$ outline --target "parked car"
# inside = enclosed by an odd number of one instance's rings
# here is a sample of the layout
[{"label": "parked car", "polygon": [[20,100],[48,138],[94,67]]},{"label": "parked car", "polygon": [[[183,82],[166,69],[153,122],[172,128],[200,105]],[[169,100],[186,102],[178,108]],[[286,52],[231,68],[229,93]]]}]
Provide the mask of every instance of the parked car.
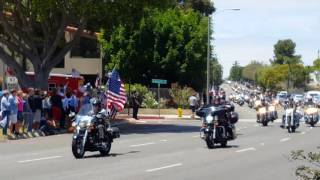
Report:
[{"label": "parked car", "polygon": [[317,96],[313,96],[313,101],[319,108],[320,106],[320,97],[318,94]]},{"label": "parked car", "polygon": [[304,98],[305,97],[301,94],[296,94],[292,97],[295,103],[303,102]]}]

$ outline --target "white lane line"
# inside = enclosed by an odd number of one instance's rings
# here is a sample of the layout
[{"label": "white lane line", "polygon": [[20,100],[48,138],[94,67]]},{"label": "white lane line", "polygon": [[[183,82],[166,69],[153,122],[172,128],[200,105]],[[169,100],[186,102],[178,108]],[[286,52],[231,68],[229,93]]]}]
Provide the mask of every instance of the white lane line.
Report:
[{"label": "white lane line", "polygon": [[260,143],[261,146],[264,146],[266,144],[264,143]]},{"label": "white lane line", "polygon": [[284,138],[280,140],[280,142],[284,142],[290,140],[292,138]]},{"label": "white lane line", "polygon": [[195,138],[198,138],[200,136],[198,135],[194,136],[191,137]]},{"label": "white lane line", "polygon": [[59,158],[62,158],[62,156],[53,156],[49,157],[46,157],[35,159],[26,160],[18,161],[18,163],[25,163],[37,161],[47,160]]},{"label": "white lane line", "polygon": [[161,142],[167,142],[169,140],[164,139],[162,140],[159,141]]},{"label": "white lane line", "polygon": [[149,142],[151,143],[138,144],[134,145],[130,145],[130,147],[135,147],[144,146],[156,144],[153,142]]},{"label": "white lane line", "polygon": [[301,132],[301,136],[302,135],[306,134],[306,132]]},{"label": "white lane line", "polygon": [[151,169],[146,170],[146,172],[152,172],[161,170],[175,167],[182,166],[182,163],[176,163],[178,164],[174,164],[170,165],[157,168]]},{"label": "white lane line", "polygon": [[256,124],[255,123],[254,127],[258,127],[260,125]]},{"label": "white lane line", "polygon": [[257,150],[253,147],[249,147],[251,148],[248,148],[240,150],[234,151],[238,153],[248,151],[255,151]]}]

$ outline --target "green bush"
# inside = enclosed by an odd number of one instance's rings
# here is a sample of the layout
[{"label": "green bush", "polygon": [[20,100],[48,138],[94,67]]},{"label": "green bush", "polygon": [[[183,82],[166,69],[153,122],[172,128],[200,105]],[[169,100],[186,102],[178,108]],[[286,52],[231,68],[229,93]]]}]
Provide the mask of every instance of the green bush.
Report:
[{"label": "green bush", "polygon": [[185,108],[189,106],[189,104],[188,100],[190,96],[194,93],[194,90],[191,88],[186,86],[182,88],[178,83],[175,83],[171,85],[171,89],[169,91],[170,96],[172,97],[174,102],[179,106],[177,107],[181,107]]},{"label": "green bush", "polygon": [[[147,87],[140,84],[131,84],[130,87],[131,94],[133,92],[137,92],[140,98],[141,98],[142,104],[141,102],[141,107],[146,108],[156,108],[158,106],[158,102],[156,101],[155,96],[151,91],[149,91]],[[129,84],[125,84],[125,89],[128,95],[128,100],[129,98]]]},{"label": "green bush", "polygon": [[141,106],[141,107],[146,108],[154,108],[158,107],[158,103],[155,99],[155,95],[151,92],[150,91],[146,93],[145,92],[143,99]]}]

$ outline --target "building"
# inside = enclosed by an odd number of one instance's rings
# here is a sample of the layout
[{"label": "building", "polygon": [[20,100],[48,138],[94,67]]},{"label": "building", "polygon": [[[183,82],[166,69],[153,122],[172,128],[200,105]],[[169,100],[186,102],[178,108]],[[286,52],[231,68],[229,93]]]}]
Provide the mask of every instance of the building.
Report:
[{"label": "building", "polygon": [[[85,83],[90,82],[93,86],[98,74],[100,77],[104,74],[103,69],[104,69],[102,59],[102,55],[100,50],[100,46],[97,38],[99,34],[97,33],[93,33],[86,31],[84,31],[81,36],[80,41],[74,46],[72,50],[68,52],[61,63],[54,68],[51,72],[52,73],[67,74],[71,74],[75,73],[80,75],[85,78]],[[70,27],[68,26],[65,31],[65,37],[66,41],[70,41],[73,37],[74,34],[77,30],[77,28]],[[0,59],[0,73],[1,79],[3,79],[6,68],[2,61]],[[26,71],[33,71],[33,66],[28,62],[26,66]]]}]

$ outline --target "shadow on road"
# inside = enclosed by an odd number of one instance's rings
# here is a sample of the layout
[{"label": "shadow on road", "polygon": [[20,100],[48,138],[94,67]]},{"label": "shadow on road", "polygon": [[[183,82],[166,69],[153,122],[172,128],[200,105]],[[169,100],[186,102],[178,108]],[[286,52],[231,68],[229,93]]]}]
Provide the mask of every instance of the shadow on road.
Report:
[{"label": "shadow on road", "polygon": [[124,135],[131,134],[143,134],[162,133],[192,133],[199,132],[200,130],[200,124],[199,122],[199,126],[186,125],[168,124],[129,124],[122,126],[118,127],[120,128],[120,133]]},{"label": "shadow on road", "polygon": [[93,158],[100,158],[107,157],[105,158],[110,157],[114,157],[126,155],[131,154],[138,153],[141,151],[130,151],[126,153],[110,153],[110,154],[106,156],[102,156],[102,155],[98,153],[99,154],[88,155],[90,156],[85,156],[84,159]]}]

